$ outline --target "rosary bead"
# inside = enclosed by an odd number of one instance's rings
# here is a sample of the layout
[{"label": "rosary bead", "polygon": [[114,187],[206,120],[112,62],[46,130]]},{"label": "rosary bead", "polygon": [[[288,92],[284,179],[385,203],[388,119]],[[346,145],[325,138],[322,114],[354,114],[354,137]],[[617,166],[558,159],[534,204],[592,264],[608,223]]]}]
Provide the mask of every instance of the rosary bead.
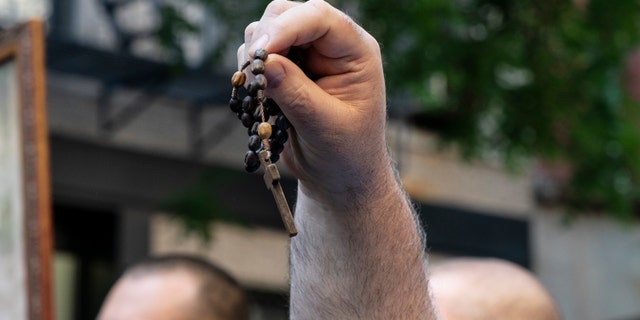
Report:
[{"label": "rosary bead", "polygon": [[259,135],[261,139],[267,139],[271,136],[272,132],[271,124],[270,124],[266,122],[263,122],[259,124],[258,129],[258,135]]},{"label": "rosary bead", "polygon": [[249,96],[247,96],[243,99],[242,104],[242,111],[248,113],[253,113],[257,105],[254,100],[253,97]]},{"label": "rosary bead", "polygon": [[267,81],[266,77],[262,74],[258,74],[252,82],[256,83],[253,85],[259,90],[264,90],[267,86]]},{"label": "rosary bead", "polygon": [[254,121],[254,117],[250,114],[245,112],[241,115],[241,119],[240,119],[242,123],[246,128],[250,128],[253,125]]},{"label": "rosary bead", "polygon": [[268,98],[264,100],[265,110],[266,108],[268,114],[272,116],[276,116],[281,112],[280,108],[276,102],[272,99]]},{"label": "rosary bead", "polygon": [[260,123],[261,122],[254,122],[251,128],[249,128],[248,133],[249,136],[253,135],[257,135],[258,133],[258,127]]},{"label": "rosary bead", "polygon": [[284,114],[280,114],[276,119],[276,126],[282,130],[288,130],[291,126],[291,124]]},{"label": "rosary bead", "polygon": [[261,138],[257,135],[252,135],[249,137],[248,146],[249,150],[258,152],[257,151],[260,149],[261,145]]},{"label": "rosary bead", "polygon": [[270,149],[270,150],[272,153],[273,154],[281,154],[284,149],[284,144],[283,144],[278,141],[274,139],[269,139]]},{"label": "rosary bead", "polygon": [[268,56],[268,52],[264,49],[257,49],[254,54],[254,58],[257,59],[264,61],[266,61],[266,60]]},{"label": "rosary bead", "polygon": [[246,80],[246,76],[243,72],[239,71],[238,71],[234,73],[231,80],[232,86],[237,88],[243,86]]},{"label": "rosary bead", "polygon": [[258,155],[253,151],[248,151],[245,155],[244,161],[245,169],[249,172],[255,172],[260,166],[260,160]]},{"label": "rosary bead", "polygon": [[264,61],[259,59],[254,59],[251,66],[251,71],[254,75],[263,74],[265,70],[265,63]]},{"label": "rosary bead", "polygon": [[259,88],[255,79],[254,80],[250,82],[247,89],[250,96],[255,97],[258,95],[258,91],[263,89],[261,89]]},{"label": "rosary bead", "polygon": [[[273,164],[278,161],[286,143],[289,137],[287,130],[291,125],[275,101],[264,96],[264,91],[267,87],[267,79],[264,75],[265,69],[265,62],[268,57],[268,52],[262,48],[255,51],[253,60],[247,60],[238,72],[233,73],[231,81],[233,87],[229,104],[230,109],[236,114],[246,128],[249,136],[248,145],[249,150],[245,155],[244,161],[245,169],[250,172],[255,172],[262,165],[258,152],[266,149],[270,151],[270,160]],[[250,66],[251,71],[255,76],[251,82],[247,84],[247,76],[243,71]],[[247,95],[243,98],[239,98],[239,91],[244,91]],[[271,116],[276,117],[272,124],[268,122]]]},{"label": "rosary bead", "polygon": [[231,97],[229,102],[229,106],[231,110],[235,113],[242,111],[242,104],[240,100],[236,97]]},{"label": "rosary bead", "polygon": [[274,135],[274,139],[279,142],[283,144],[287,142],[288,138],[288,134],[286,130],[278,129],[276,129]]}]

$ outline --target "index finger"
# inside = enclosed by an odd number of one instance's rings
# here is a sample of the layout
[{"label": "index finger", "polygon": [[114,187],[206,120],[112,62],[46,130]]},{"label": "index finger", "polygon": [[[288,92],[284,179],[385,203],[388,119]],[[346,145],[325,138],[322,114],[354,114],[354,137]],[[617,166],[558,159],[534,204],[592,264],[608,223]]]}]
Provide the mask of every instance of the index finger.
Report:
[{"label": "index finger", "polygon": [[370,43],[375,40],[343,12],[331,6],[322,0],[311,0],[305,3],[292,7],[277,16],[261,22],[257,25],[252,37],[253,42],[248,45],[251,54],[261,47],[270,52],[286,52],[291,46],[303,46],[312,43],[314,48],[320,54],[329,58],[342,58],[352,56],[360,56],[368,52]]}]

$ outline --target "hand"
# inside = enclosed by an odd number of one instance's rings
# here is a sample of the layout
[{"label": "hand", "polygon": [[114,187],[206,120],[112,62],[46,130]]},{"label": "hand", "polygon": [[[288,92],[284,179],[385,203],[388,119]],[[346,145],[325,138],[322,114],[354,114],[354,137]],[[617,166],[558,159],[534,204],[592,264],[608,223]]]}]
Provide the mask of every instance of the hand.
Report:
[{"label": "hand", "polygon": [[[295,217],[299,233],[291,242],[291,288],[290,319],[393,319],[401,315],[405,319],[433,318],[424,269],[424,247],[417,221],[392,169],[385,142],[386,100],[380,49],[376,40],[344,14],[321,0],[311,0],[304,3],[276,0],[270,3],[260,21],[250,24],[245,31],[245,43],[238,51],[239,62],[243,62],[260,47],[270,52],[265,68],[268,86],[264,93],[277,102],[294,127],[283,155],[284,162],[299,181]],[[303,48],[305,58],[300,68],[285,57],[292,47]]]},{"label": "hand", "polygon": [[[267,60],[265,75],[268,80],[268,88],[264,93],[277,102],[294,127],[282,158],[289,170],[299,179],[301,190],[317,200],[335,200],[336,194],[357,193],[370,188],[373,182],[379,182],[381,176],[386,179],[390,169],[385,140],[386,98],[380,50],[377,41],[343,13],[321,0],[313,0],[303,3],[281,0],[275,0],[269,4],[260,20],[249,25],[245,32],[245,43],[238,50],[239,63],[243,62],[259,48],[265,48],[270,54]],[[285,57],[290,47],[304,48],[305,58],[303,70]],[[305,72],[313,76],[313,80],[306,76]]]}]

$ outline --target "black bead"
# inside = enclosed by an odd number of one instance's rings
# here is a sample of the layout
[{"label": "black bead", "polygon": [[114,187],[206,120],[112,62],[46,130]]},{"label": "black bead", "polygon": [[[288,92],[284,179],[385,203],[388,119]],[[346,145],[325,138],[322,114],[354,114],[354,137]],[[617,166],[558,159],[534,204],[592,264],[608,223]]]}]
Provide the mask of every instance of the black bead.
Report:
[{"label": "black bead", "polygon": [[265,89],[263,88],[259,88],[259,87],[255,79],[253,80],[252,80],[248,86],[248,93],[249,95],[254,97],[257,96],[257,92],[262,89]]},{"label": "black bead", "polygon": [[240,100],[236,97],[231,97],[229,102],[229,106],[231,110],[235,113],[236,113],[240,112],[242,108],[242,104]]},{"label": "black bead", "polygon": [[265,70],[265,65],[264,61],[259,59],[256,59],[252,61],[251,72],[256,75],[261,74],[263,74]]},{"label": "black bead", "polygon": [[249,150],[253,151],[257,151],[260,149],[261,145],[261,140],[259,136],[257,135],[252,135],[249,137],[248,146]]},{"label": "black bead", "polygon": [[254,98],[250,96],[247,96],[243,99],[242,104],[242,111],[248,113],[253,113],[255,109],[256,105],[255,100]]},{"label": "black bead", "polygon": [[248,133],[249,136],[256,135],[258,134],[258,129],[257,129],[260,123],[261,122],[255,121],[252,126],[249,128]]},{"label": "black bead", "polygon": [[279,106],[273,99],[269,98],[268,98],[264,100],[265,109],[271,116],[275,116],[279,114],[281,111]]},{"label": "black bead", "polygon": [[283,144],[287,142],[288,138],[288,134],[286,130],[278,129],[273,132],[275,132],[274,137],[275,140]]},{"label": "black bead", "polygon": [[275,163],[280,159],[280,155],[279,154],[271,153],[270,159],[271,163]]},{"label": "black bead", "polygon": [[273,139],[269,139],[270,149],[270,150],[272,153],[273,154],[280,154],[284,149],[284,145],[278,141]]},{"label": "black bead", "polygon": [[257,49],[254,54],[254,58],[257,59],[259,59],[265,62],[268,57],[268,52],[264,49]]},{"label": "black bead", "polygon": [[251,172],[255,172],[260,166],[260,162],[259,157],[257,153],[253,151],[248,151],[245,155],[244,161],[245,169],[246,171]]},{"label": "black bead", "polygon": [[278,128],[282,130],[288,130],[291,126],[291,124],[284,114],[280,114],[276,119],[276,121],[275,123]]},{"label": "black bead", "polygon": [[240,119],[242,123],[246,128],[250,128],[253,124],[254,122],[254,117],[249,113],[244,113],[241,115],[241,119]]}]

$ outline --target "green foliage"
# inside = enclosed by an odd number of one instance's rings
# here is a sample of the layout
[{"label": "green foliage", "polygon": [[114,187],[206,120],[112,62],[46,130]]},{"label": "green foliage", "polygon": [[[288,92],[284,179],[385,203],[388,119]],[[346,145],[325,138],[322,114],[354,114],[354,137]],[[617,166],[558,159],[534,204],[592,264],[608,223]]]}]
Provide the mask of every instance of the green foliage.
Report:
[{"label": "green foliage", "polygon": [[181,12],[174,7],[169,5],[160,7],[160,17],[163,22],[156,34],[156,38],[161,46],[167,49],[173,61],[184,61],[184,53],[179,39],[186,34],[191,34],[199,32],[199,28],[184,17]]},{"label": "green foliage", "polygon": [[[574,177],[566,189],[567,202],[577,209],[599,208],[623,217],[630,217],[640,193],[640,115],[637,104],[631,101],[623,89],[622,81],[625,70],[625,59],[630,51],[640,44],[640,3],[635,0],[590,0],[584,7],[569,0],[366,0],[343,0],[331,2],[338,7],[351,8],[359,23],[378,39],[382,47],[390,97],[409,97],[419,103],[427,120],[421,123],[439,132],[444,140],[458,144],[468,157],[480,156],[488,150],[502,155],[506,164],[510,165],[524,158],[538,157],[571,164]],[[223,44],[235,46],[241,43],[244,25],[259,18],[267,1],[189,0],[204,5],[228,26]]]},{"label": "green foliage", "polygon": [[445,140],[456,142],[470,156],[477,156],[488,150],[499,151],[507,164],[521,157],[539,157],[570,163],[573,169],[573,178],[567,189],[568,203],[577,208],[605,209],[623,217],[631,216],[634,203],[640,195],[640,120],[637,104],[628,99],[622,84],[626,58],[630,51],[640,44],[640,6],[636,0],[607,1],[592,0],[582,9],[571,1],[541,0],[463,0],[395,1],[374,0],[361,2],[361,21],[381,42],[386,62],[386,71],[390,92],[399,93],[408,92],[418,100]]},{"label": "green foliage", "polygon": [[[268,0],[239,1],[224,0],[161,0],[160,13],[162,22],[158,31],[155,36],[159,44],[169,52],[172,62],[180,69],[185,69],[185,60],[183,44],[180,40],[186,35],[199,36],[208,28],[215,28],[216,37],[220,41],[214,42],[205,40],[207,49],[203,61],[195,68],[219,67],[219,61],[229,52],[237,48],[244,40],[244,29],[252,21],[259,18],[261,13],[269,2]],[[187,14],[188,10],[195,11],[203,11],[209,19],[204,19],[210,21],[215,20],[217,24],[209,25],[203,25]]]}]

